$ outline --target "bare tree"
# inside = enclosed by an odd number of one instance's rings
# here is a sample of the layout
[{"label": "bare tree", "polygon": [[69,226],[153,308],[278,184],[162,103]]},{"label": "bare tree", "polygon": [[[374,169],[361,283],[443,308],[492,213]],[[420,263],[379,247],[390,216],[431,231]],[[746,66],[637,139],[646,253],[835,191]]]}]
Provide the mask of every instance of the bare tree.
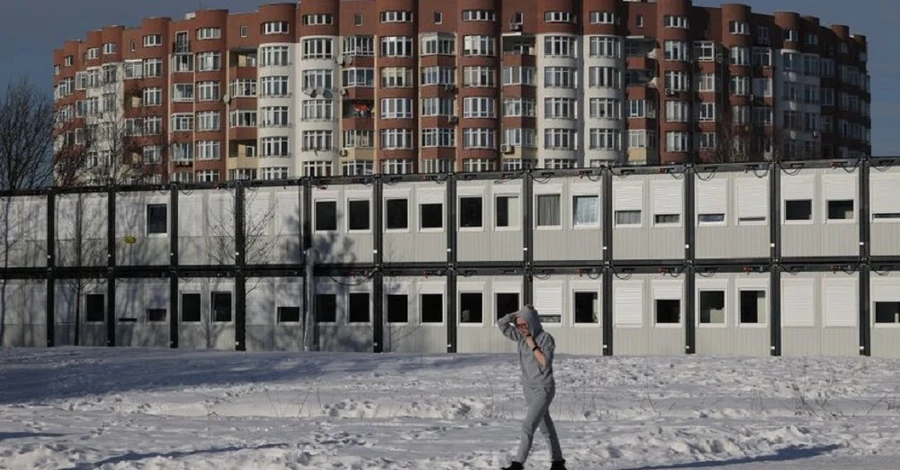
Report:
[{"label": "bare tree", "polygon": [[[51,182],[52,168],[51,159],[54,113],[51,96],[41,91],[25,78],[8,85],[0,100],[0,190],[12,191],[45,187]],[[14,245],[23,242],[12,233],[18,229],[25,217],[20,211],[14,210],[14,198],[8,196],[0,201],[0,227],[2,231],[1,262],[4,269],[9,268]],[[6,301],[8,282],[4,277],[0,282],[0,344],[4,342],[7,306]]]}]

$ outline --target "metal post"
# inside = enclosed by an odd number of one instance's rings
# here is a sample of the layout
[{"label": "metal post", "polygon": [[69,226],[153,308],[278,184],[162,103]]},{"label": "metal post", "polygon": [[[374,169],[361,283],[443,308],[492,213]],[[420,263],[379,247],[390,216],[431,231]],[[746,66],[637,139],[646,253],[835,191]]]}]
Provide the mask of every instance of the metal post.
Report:
[{"label": "metal post", "polygon": [[860,161],[859,172],[860,199],[859,220],[859,304],[859,350],[861,355],[871,356],[871,302],[870,279],[871,275],[870,256],[871,229],[870,206],[871,201],[870,194],[870,176],[871,170],[869,157]]},{"label": "metal post", "polygon": [[603,242],[602,251],[604,268],[602,272],[602,345],[603,355],[610,356],[614,354],[613,315],[613,278],[614,274],[613,265],[613,205],[612,201],[613,195],[612,185],[613,175],[610,167],[604,167],[602,175],[602,197],[601,201],[603,205],[602,212]]},{"label": "metal post", "polygon": [[235,241],[235,350],[240,351],[246,351],[246,252],[245,211],[245,189],[242,181],[238,180],[235,189],[235,205],[234,209],[235,217],[234,223]]},{"label": "metal post", "polygon": [[382,200],[383,194],[383,182],[379,176],[373,179],[373,204],[375,208],[373,239],[374,244],[373,261],[375,272],[373,278],[373,352],[379,353],[384,351],[384,281],[382,268],[383,264],[383,246],[384,242],[383,231],[384,205]]},{"label": "metal post", "polygon": [[114,186],[110,186],[107,192],[108,199],[107,250],[107,308],[106,315],[107,337],[107,346],[111,347],[115,346],[116,327],[115,318],[116,268],[116,194]]},{"label": "metal post", "polygon": [[47,274],[46,281],[46,341],[47,347],[51,347],[55,346],[55,271],[56,263],[55,259],[56,249],[55,243],[56,233],[56,216],[55,218],[56,196],[55,191],[51,189],[48,193],[47,197],[46,208],[47,219],[46,250],[47,250],[46,261]]},{"label": "metal post", "polygon": [[[447,239],[446,260],[447,266],[448,280],[451,273],[454,274],[453,290],[448,290],[448,295],[455,300],[457,295],[456,290],[456,285],[455,268],[458,260],[457,251],[458,242],[457,231],[457,177],[451,173],[446,180],[446,199],[447,215],[446,213]],[[458,345],[458,331],[455,316],[453,322],[448,321],[447,328],[447,334],[448,352],[456,353]],[[454,314],[456,309],[454,301]]]},{"label": "metal post", "polygon": [[523,200],[521,206],[523,210],[523,216],[522,225],[524,245],[523,250],[524,277],[523,284],[523,304],[533,304],[533,247],[534,249],[533,236],[534,219],[533,208],[533,174],[530,168],[523,175]]},{"label": "metal post", "polygon": [[695,269],[695,201],[695,173],[693,165],[687,165],[683,176],[685,201],[684,208],[685,246],[684,255],[685,273],[685,330],[686,336],[685,353],[690,354],[696,353],[696,331],[695,318],[696,314]]},{"label": "metal post", "polygon": [[178,273],[179,257],[179,233],[180,229],[179,218],[179,191],[177,185],[173,184],[170,188],[170,202],[169,206],[170,220],[170,232],[169,247],[170,251],[169,270],[169,286],[170,290],[169,309],[169,324],[170,348],[177,349],[179,344],[179,277]]},{"label": "metal post", "polygon": [[304,251],[305,269],[305,281],[304,286],[305,300],[305,304],[303,324],[303,351],[309,351],[315,350],[314,338],[315,318],[315,279],[314,275],[315,253],[311,247]]},{"label": "metal post", "polygon": [[771,313],[770,326],[770,353],[774,356],[781,356],[781,259],[782,255],[781,246],[781,206],[780,202],[781,192],[781,173],[782,169],[780,161],[775,161],[770,167],[770,201],[769,216],[770,238],[770,271],[771,277],[770,282],[771,300],[770,307]]}]

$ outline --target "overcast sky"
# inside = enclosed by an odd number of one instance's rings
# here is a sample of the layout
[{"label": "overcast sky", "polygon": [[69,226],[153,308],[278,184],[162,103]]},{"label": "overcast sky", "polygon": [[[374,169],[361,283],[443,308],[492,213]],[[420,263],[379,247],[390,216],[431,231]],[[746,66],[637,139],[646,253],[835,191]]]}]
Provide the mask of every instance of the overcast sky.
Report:
[{"label": "overcast sky", "polygon": [[[111,24],[137,26],[145,16],[169,16],[176,19],[189,11],[206,8],[226,8],[235,12],[255,11],[262,3],[271,3],[277,0],[206,0],[202,1],[166,0],[9,0],[4,2],[0,23],[0,41],[8,45],[0,55],[4,60],[4,66],[0,68],[0,86],[4,86],[11,80],[25,76],[50,91],[52,80],[52,51],[66,40],[83,38],[87,31]],[[896,21],[900,16],[900,0],[863,0],[856,2],[837,0],[744,0],[757,12],[770,14],[775,11],[795,11],[819,17],[824,25],[838,23],[850,25],[850,30],[867,36],[870,44],[869,71],[872,76],[873,151],[874,155],[900,155],[900,133],[894,128],[900,120],[900,45],[896,39],[897,29]],[[721,1],[695,0],[695,5],[717,6]]]}]

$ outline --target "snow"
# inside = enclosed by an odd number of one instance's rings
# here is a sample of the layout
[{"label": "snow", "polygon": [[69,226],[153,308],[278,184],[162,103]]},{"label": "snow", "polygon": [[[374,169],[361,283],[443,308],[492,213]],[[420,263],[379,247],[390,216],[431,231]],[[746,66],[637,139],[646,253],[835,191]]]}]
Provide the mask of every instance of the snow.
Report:
[{"label": "snow", "polygon": [[[424,355],[325,353],[255,353],[116,348],[0,349],[0,468],[5,469],[475,469],[496,469],[506,464],[516,445],[524,405],[514,356],[501,354]],[[894,469],[900,452],[900,360],[866,358],[581,357],[559,356],[555,365],[558,389],[552,410],[570,469],[679,469],[686,468],[779,469]],[[527,468],[549,469],[549,455],[542,437],[537,437]]]}]

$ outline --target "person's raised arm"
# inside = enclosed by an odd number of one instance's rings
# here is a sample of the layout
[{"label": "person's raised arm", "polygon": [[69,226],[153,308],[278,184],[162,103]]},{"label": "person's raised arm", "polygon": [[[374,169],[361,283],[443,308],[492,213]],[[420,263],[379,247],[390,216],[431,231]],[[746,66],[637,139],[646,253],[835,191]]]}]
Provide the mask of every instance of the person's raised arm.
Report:
[{"label": "person's raised arm", "polygon": [[497,325],[500,330],[503,334],[507,338],[514,341],[518,341],[521,337],[521,336],[514,324],[515,320],[515,313],[511,313],[502,317],[497,321]]}]

